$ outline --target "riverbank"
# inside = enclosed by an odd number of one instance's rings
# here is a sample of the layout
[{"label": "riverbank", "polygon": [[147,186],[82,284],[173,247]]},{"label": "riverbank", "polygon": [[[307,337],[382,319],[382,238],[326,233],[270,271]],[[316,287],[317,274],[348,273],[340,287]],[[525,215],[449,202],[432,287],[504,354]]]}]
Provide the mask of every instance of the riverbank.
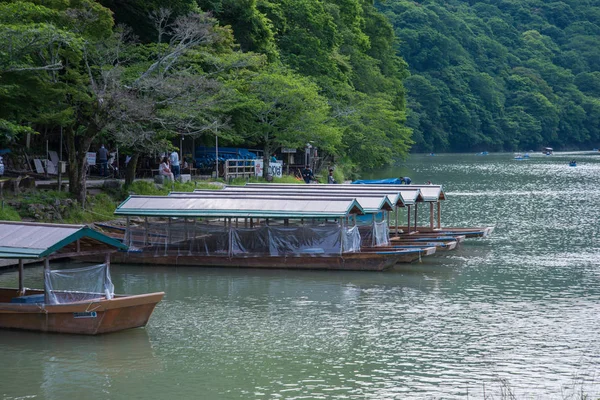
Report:
[{"label": "riverbank", "polygon": [[[125,187],[124,180],[114,180],[93,179],[87,181],[87,203],[82,206],[70,193],[57,190],[57,181],[46,181],[42,184],[36,184],[21,188],[16,192],[4,188],[0,202],[0,220],[15,221],[26,221],[80,224],[108,221],[115,218],[113,214],[118,204],[125,200],[130,195],[167,195],[170,191],[191,192],[195,189],[221,189],[224,185],[224,181],[206,180],[195,180],[183,183],[177,182],[156,183],[151,179],[138,179],[132,185]],[[243,185],[247,182],[266,182],[261,178],[255,178],[250,180],[243,179],[233,180],[228,184],[237,185]],[[282,183],[298,183],[297,178],[290,176],[285,176],[281,178],[275,178],[275,182]]]}]

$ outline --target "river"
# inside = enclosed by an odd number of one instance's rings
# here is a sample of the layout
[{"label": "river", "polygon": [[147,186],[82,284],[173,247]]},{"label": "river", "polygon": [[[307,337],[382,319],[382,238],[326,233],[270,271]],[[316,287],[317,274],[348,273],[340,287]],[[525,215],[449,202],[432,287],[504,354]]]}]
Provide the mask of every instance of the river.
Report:
[{"label": "river", "polygon": [[[424,259],[422,263],[380,273],[158,267],[113,265],[112,276],[118,293],[167,292],[146,328],[96,337],[0,331],[0,399],[514,399],[580,399],[582,393],[595,400],[600,394],[600,153],[532,154],[529,160],[515,161],[512,154],[412,156],[403,166],[372,174],[371,178],[410,176],[414,182],[443,183],[448,199],[442,206],[442,224],[448,226],[496,226],[490,238],[468,240],[458,250]],[[26,286],[41,287],[41,267],[26,268]],[[17,286],[16,272],[0,274],[0,286]],[[570,159],[577,159],[578,167],[567,166]]]}]

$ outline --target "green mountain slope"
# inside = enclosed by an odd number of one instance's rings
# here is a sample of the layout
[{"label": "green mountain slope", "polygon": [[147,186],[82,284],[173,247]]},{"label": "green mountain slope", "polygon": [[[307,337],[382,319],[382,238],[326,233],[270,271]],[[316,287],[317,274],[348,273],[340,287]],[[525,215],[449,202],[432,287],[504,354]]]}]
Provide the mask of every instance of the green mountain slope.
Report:
[{"label": "green mountain slope", "polygon": [[379,4],[379,9],[390,19],[399,40],[397,51],[408,63],[412,75],[404,81],[408,94],[408,124],[414,131],[415,151],[536,150],[542,146],[570,149],[598,147],[600,138],[600,0],[569,0],[552,2],[537,0],[496,0],[478,1],[440,0],[420,1],[388,0]]}]

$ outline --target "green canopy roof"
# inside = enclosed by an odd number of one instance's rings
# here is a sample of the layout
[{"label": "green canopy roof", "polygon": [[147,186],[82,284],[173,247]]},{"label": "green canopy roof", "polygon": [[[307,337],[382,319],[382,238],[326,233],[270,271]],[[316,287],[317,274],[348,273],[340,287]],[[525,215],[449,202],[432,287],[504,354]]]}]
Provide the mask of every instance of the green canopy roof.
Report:
[{"label": "green canopy roof", "polygon": [[88,242],[92,246],[109,249],[121,249],[126,250],[128,247],[120,242],[83,225],[50,224],[0,221],[0,258],[21,259],[35,259],[49,256],[80,240]]}]

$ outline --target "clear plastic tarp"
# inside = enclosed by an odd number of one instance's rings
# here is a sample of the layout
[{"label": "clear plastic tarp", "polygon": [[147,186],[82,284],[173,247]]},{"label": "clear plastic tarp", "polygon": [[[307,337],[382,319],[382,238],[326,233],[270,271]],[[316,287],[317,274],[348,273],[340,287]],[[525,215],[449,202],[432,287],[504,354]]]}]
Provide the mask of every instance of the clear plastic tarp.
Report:
[{"label": "clear plastic tarp", "polygon": [[45,284],[46,302],[49,304],[61,304],[102,299],[112,299],[114,296],[114,286],[112,283],[109,271],[109,267],[105,264],[72,269],[58,270],[45,270]]},{"label": "clear plastic tarp", "polygon": [[389,237],[389,227],[387,221],[383,221],[379,222],[371,221],[369,224],[359,225],[362,246],[386,246],[390,244]]},{"label": "clear plastic tarp", "polygon": [[154,252],[154,256],[192,256],[196,255],[209,256],[279,256],[305,254],[320,254],[329,255],[360,251],[360,234],[357,227],[346,227],[332,222],[310,225],[272,225],[263,224],[251,227],[241,224],[237,226],[223,223],[222,225],[201,223],[190,220],[174,220],[170,222],[150,223],[130,228],[125,241],[131,248],[143,249],[144,252]]}]

